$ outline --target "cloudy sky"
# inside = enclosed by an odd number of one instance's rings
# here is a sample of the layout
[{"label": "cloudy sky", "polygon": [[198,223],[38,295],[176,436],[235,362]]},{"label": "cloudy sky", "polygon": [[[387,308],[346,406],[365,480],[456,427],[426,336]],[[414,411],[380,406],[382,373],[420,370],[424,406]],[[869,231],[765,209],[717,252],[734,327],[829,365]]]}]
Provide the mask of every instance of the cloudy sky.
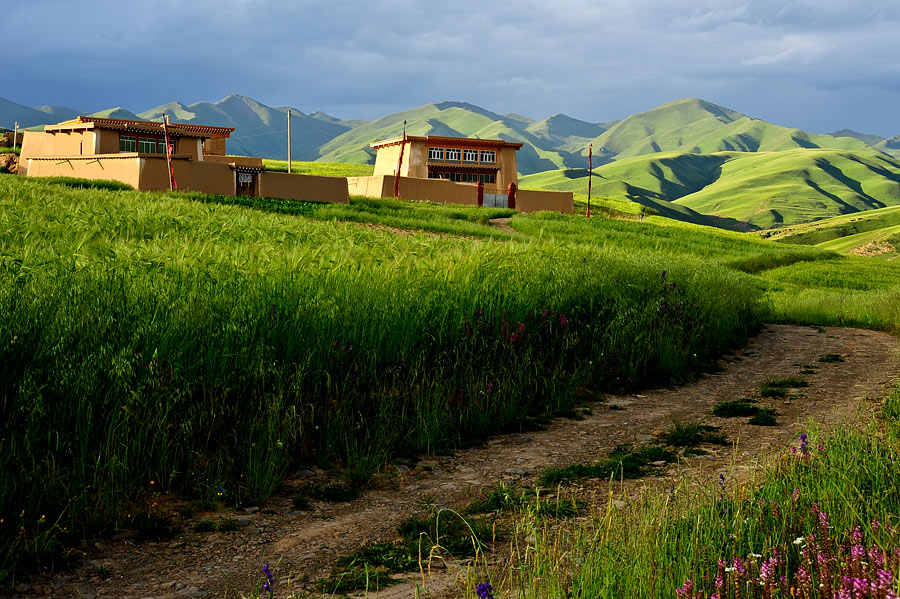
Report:
[{"label": "cloudy sky", "polygon": [[900,0],[456,0],[284,1],[256,0],[33,0],[5,5],[1,32],[7,52],[0,62],[0,96],[25,105],[59,104],[90,111],[120,106],[139,112],[169,101],[216,101],[232,93],[244,94],[271,106],[291,105],[305,111],[322,110],[343,118],[372,118],[431,102],[460,99],[500,113],[515,112],[538,119],[560,112],[592,122],[614,120],[681,97],[699,97],[758,118],[821,133],[846,127],[883,136],[900,135]]}]

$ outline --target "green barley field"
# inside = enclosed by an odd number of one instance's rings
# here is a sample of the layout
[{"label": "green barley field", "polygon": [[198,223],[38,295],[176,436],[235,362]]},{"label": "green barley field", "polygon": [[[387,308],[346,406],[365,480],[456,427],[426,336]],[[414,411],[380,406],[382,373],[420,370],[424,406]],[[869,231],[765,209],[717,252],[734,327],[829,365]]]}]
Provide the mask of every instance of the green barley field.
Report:
[{"label": "green barley field", "polygon": [[[287,473],[311,464],[340,468],[349,482],[362,486],[392,456],[430,453],[480,442],[494,433],[526,429],[532,421],[572,408],[580,390],[618,390],[683,381],[704,370],[725,349],[739,344],[765,322],[854,325],[894,331],[900,322],[900,266],[648,216],[643,222],[626,206],[610,206],[595,219],[354,198],[349,207],[179,193],[153,194],[70,180],[40,181],[5,175],[0,177],[0,407],[4,423],[0,446],[0,574],[8,583],[19,569],[57,567],[64,545],[89,534],[134,526],[142,500],[151,491],[169,493],[206,505],[239,505],[266,499]],[[489,226],[489,218],[512,215],[512,233]]]}]

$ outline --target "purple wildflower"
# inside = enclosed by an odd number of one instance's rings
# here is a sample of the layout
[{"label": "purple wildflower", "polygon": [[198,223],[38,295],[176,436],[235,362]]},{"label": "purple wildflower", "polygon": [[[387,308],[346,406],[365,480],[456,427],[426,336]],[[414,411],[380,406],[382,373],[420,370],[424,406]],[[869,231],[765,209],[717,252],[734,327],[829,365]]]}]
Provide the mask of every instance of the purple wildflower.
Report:
[{"label": "purple wildflower", "polygon": [[265,564],[262,569],[263,573],[265,574],[266,580],[263,586],[263,590],[268,593],[270,599],[274,596],[274,588],[275,580],[270,568],[268,564]]},{"label": "purple wildflower", "polygon": [[476,587],[476,592],[481,599],[494,599],[492,592],[493,590],[492,585],[488,582],[480,584]]},{"label": "purple wildflower", "polygon": [[692,599],[694,595],[693,594],[693,587],[694,583],[692,579],[687,579],[683,585],[680,589],[676,589],[676,596],[680,598],[682,597]]}]

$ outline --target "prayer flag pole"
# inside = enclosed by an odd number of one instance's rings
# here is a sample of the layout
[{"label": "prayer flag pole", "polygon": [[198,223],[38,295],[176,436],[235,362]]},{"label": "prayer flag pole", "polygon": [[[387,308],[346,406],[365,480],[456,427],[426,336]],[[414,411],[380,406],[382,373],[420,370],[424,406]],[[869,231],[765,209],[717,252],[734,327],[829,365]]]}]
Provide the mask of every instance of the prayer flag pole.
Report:
[{"label": "prayer flag pole", "polygon": [[591,189],[592,181],[592,142],[589,146],[589,171],[588,194],[588,200],[586,217],[590,218]]},{"label": "prayer flag pole", "polygon": [[403,133],[397,167],[395,175],[395,180],[394,195],[395,199],[400,199],[400,176],[404,151],[406,142],[406,127],[407,121],[404,119],[403,128]]},{"label": "prayer flag pole", "polygon": [[165,139],[167,163],[170,176],[170,191],[177,190],[177,181],[176,183],[172,159],[172,147],[170,144],[170,140],[168,128],[169,120],[168,115],[164,114],[164,135]]}]

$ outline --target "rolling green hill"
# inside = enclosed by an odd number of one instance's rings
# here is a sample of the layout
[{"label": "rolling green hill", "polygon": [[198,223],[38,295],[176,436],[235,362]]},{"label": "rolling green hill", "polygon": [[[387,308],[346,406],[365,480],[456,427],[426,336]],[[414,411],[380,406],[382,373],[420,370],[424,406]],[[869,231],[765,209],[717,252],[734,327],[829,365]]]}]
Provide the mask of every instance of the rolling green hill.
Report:
[{"label": "rolling green hill", "polygon": [[827,134],[836,137],[852,137],[868,144],[874,146],[885,139],[881,136],[863,133],[858,132],[850,129],[844,129]]},{"label": "rolling green hill", "polygon": [[900,205],[894,206],[820,220],[815,222],[792,226],[765,232],[764,236],[771,240],[792,244],[813,245],[841,253],[863,253],[889,259],[896,257],[900,244]]},{"label": "rolling green hill", "polygon": [[709,153],[725,151],[755,152],[782,151],[799,148],[827,148],[861,150],[872,150],[866,142],[850,137],[833,137],[829,135],[816,135],[800,130],[778,126],[699,99],[687,98],[665,104],[646,112],[633,115],[616,124],[592,140],[595,155],[608,162],[634,156],[667,151],[677,151],[693,153]]},{"label": "rolling green hill", "polygon": [[900,162],[873,152],[846,152],[830,150],[792,150],[794,151],[752,154],[736,157],[722,164],[721,172],[714,182],[698,191],[678,198],[676,202],[705,214],[714,214],[748,222],[760,228],[814,221],[823,218],[900,204]]},{"label": "rolling green hill", "polygon": [[[672,203],[700,214],[727,219],[711,223],[736,228],[763,228],[814,221],[830,216],[853,213],[900,204],[900,162],[880,153],[813,149],[797,149],[783,152],[721,152],[709,154],[661,153],[620,160],[594,169],[593,191],[598,196],[624,197],[655,208],[662,203]],[[522,177],[521,187],[554,189],[586,192],[588,171],[571,169]]]},{"label": "rolling green hill", "polygon": [[895,157],[900,158],[900,135],[885,139],[879,142],[875,147],[880,150],[890,154]]},{"label": "rolling green hill", "polygon": [[504,139],[525,144],[518,155],[519,172],[530,173],[576,166],[587,166],[587,160],[560,148],[597,133],[603,127],[560,115],[538,122],[516,115],[503,116],[464,102],[443,102],[418,107],[414,109],[386,116],[346,132],[322,146],[319,159],[324,162],[374,162],[375,153],[370,146],[372,142],[402,135],[403,122],[407,120],[407,134],[416,136],[437,135]]},{"label": "rolling green hill", "polygon": [[854,254],[878,257],[882,259],[895,260],[900,254],[900,225],[893,226],[851,235],[819,244],[819,248],[845,254]]},{"label": "rolling green hill", "polygon": [[141,117],[121,107],[117,107],[115,108],[109,109],[93,113],[91,116],[103,118],[134,120],[141,120]]}]

